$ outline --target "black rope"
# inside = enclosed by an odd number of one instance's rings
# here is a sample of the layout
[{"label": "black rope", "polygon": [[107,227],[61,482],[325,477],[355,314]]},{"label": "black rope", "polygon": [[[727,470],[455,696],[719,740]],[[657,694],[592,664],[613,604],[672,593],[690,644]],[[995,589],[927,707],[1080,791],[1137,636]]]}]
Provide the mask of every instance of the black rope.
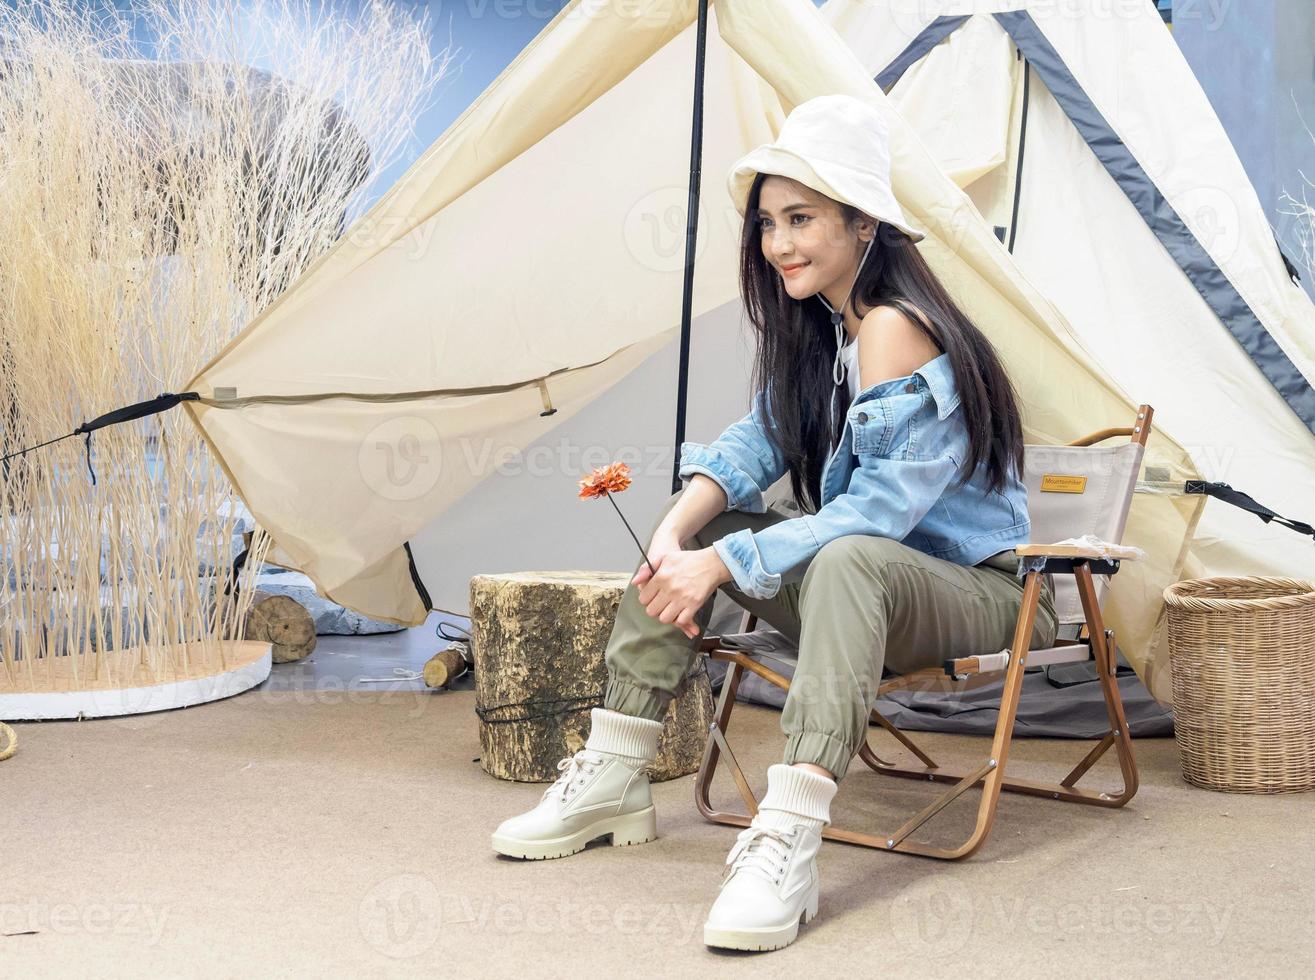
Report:
[{"label": "black rope", "polygon": [[[439,622],[436,628],[436,632],[439,637],[446,640],[453,641],[470,642],[472,635],[461,626],[444,622]],[[444,631],[445,627],[449,627],[459,632],[460,635],[450,636]]]},{"label": "black rope", "polygon": [[96,477],[91,460],[91,432],[89,431],[84,433],[85,439],[85,450],[87,467],[94,487],[97,483]]},{"label": "black rope", "polygon": [[11,459],[15,458],[44,447],[75,436],[78,433],[74,432],[64,435],[30,447],[7,454],[0,458],[0,462],[6,462]]},{"label": "black rope", "polygon": [[249,547],[245,547],[233,561],[229,578],[225,585],[224,596],[232,595],[236,600],[240,595],[240,586],[239,581],[241,573],[246,564],[250,551]]},{"label": "black rope", "polygon": [[[603,705],[603,691],[596,694],[571,698],[553,699],[533,699],[475,708],[476,714],[483,723],[493,725],[518,723],[578,712]],[[555,705],[569,705],[565,707],[535,712],[526,711],[510,714],[505,717],[494,717],[499,712],[550,704]]]},{"label": "black rope", "polygon": [[[518,723],[579,712],[602,706],[605,692],[601,690],[595,694],[553,699],[538,699],[534,698],[475,708],[476,714],[483,723],[493,725]],[[698,669],[686,675],[682,684],[708,674],[707,658],[703,658]],[[565,705],[536,712],[529,710],[541,705]]]}]

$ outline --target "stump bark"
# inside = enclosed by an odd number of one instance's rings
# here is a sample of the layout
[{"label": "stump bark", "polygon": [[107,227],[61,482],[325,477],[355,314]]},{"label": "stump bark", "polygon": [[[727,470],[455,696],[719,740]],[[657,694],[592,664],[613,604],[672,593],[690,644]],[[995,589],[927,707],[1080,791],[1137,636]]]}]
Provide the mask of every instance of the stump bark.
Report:
[{"label": "stump bark", "polygon": [[[476,710],[480,717],[481,766],[497,778],[537,782],[555,781],[558,761],[582,748],[590,731],[592,707],[600,706],[608,675],[604,655],[630,573],[567,571],[475,576],[471,581],[470,603],[475,667]],[[682,692],[669,703],[656,759],[649,769],[651,781],[661,781],[698,771],[713,712],[713,702],[705,658],[698,656],[682,683]]]}]

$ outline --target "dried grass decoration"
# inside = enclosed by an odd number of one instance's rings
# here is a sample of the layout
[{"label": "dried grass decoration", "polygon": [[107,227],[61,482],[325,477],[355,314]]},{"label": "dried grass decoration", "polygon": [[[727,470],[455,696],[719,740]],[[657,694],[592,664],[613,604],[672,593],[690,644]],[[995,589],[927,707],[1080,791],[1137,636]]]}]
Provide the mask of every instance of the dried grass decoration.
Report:
[{"label": "dried grass decoration", "polygon": [[[124,8],[62,0],[16,0],[0,8],[0,209],[0,457],[42,442],[110,409],[177,389],[309,266],[369,202],[372,178],[395,157],[441,72],[429,50],[427,21],[414,5],[242,0],[143,1]],[[241,625],[268,541],[260,534],[235,581],[244,509],[189,418],[169,412],[98,430],[84,445],[72,438],[0,464],[0,718],[63,717],[153,710],[225,696],[257,684],[269,671],[269,644],[242,641]]]}]

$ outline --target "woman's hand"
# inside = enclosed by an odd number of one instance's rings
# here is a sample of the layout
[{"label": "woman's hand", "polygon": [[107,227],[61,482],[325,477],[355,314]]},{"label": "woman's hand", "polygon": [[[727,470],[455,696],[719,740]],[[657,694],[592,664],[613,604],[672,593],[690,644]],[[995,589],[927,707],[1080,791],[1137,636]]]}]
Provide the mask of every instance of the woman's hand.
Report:
[{"label": "woman's hand", "polygon": [[641,566],[640,573],[632,578],[633,583],[642,586],[652,574],[649,568],[649,564],[654,569],[659,569],[663,560],[668,554],[682,551],[681,541],[675,531],[664,526],[660,526],[653,534],[647,553],[647,562]]},{"label": "woman's hand", "polygon": [[[662,540],[655,534],[648,557],[656,570],[655,575],[645,563],[631,581],[640,587],[639,600],[649,615],[664,623],[677,625],[691,640],[697,637],[699,629],[693,618],[721,584],[732,580],[730,573],[714,549],[709,547],[694,551],[683,551],[677,542],[674,550],[667,547],[669,540]],[[655,547],[662,547],[660,562],[654,559]]]}]

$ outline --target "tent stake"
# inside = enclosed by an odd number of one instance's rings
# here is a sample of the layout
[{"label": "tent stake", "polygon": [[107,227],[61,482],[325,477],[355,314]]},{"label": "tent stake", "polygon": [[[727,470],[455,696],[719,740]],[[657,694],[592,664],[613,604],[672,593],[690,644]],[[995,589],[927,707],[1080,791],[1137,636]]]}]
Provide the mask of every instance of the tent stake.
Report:
[{"label": "tent stake", "polygon": [[537,382],[541,392],[541,399],[545,409],[540,414],[541,417],[549,416],[557,411],[553,406],[546,383],[546,379],[541,378]]}]

